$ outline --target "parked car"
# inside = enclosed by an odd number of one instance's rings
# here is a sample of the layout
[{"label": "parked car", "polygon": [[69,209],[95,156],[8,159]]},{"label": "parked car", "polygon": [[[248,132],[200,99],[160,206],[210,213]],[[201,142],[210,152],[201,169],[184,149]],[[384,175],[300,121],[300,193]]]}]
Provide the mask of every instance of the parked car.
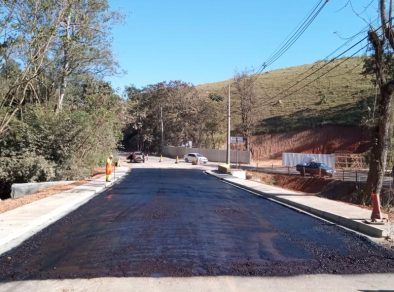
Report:
[{"label": "parked car", "polygon": [[184,156],[185,163],[186,162],[192,162],[196,160],[199,162],[197,163],[202,163],[206,164],[208,161],[208,159],[202,155],[198,153],[189,153]]},{"label": "parked car", "polygon": [[301,176],[303,176],[307,173],[313,176],[316,175],[323,177],[326,176],[332,177],[335,171],[330,167],[327,165],[323,163],[317,162],[310,162],[306,164],[297,164],[296,166],[296,170],[300,172]]},{"label": "parked car", "polygon": [[145,157],[144,153],[140,151],[135,151],[137,152],[133,152],[126,158],[131,161],[129,162],[134,162],[138,163],[141,162],[145,162]]}]

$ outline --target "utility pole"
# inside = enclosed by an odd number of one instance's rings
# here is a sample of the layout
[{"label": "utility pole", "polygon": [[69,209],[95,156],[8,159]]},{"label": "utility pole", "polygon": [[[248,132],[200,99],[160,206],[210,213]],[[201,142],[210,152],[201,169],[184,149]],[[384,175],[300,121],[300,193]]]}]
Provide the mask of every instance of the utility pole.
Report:
[{"label": "utility pole", "polygon": [[162,106],[160,106],[160,115],[161,131],[161,146],[160,153],[161,151],[160,155],[161,154],[163,153],[164,143],[164,128],[163,117]]},{"label": "utility pole", "polygon": [[230,165],[230,145],[231,139],[230,135],[231,135],[230,131],[231,127],[231,84],[229,84],[228,89],[228,96],[227,115],[227,119],[228,117],[227,126],[227,147],[226,160],[226,164]]}]

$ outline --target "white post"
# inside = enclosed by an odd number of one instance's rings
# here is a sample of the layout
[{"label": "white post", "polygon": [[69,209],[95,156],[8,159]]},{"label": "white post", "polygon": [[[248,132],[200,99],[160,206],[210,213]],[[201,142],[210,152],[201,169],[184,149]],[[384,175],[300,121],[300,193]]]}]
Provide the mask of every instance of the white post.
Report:
[{"label": "white post", "polygon": [[231,164],[230,155],[230,150],[231,136],[230,138],[231,133],[230,128],[231,130],[231,84],[229,84],[228,89],[228,99],[227,116],[228,120],[227,121],[227,149],[226,162],[229,166]]}]

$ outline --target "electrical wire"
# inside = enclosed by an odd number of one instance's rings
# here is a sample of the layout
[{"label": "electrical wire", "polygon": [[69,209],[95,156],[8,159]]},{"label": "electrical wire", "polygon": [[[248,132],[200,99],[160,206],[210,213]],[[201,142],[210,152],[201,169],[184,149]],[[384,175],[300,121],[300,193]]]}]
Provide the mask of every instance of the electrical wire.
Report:
[{"label": "electrical wire", "polygon": [[[292,85],[283,90],[278,94],[277,94],[272,98],[276,98],[286,92],[290,92],[288,91],[293,88],[299,84],[303,81],[315,74],[319,71],[326,67],[337,60],[346,53],[367,39],[368,39],[368,36],[366,36],[350,47],[338,55],[327,62],[322,66],[315,70],[311,73],[301,79],[297,81]],[[384,26],[382,25],[377,28],[373,31],[375,32],[382,28]],[[362,50],[368,46],[368,44],[356,52],[357,55],[357,53]],[[354,36],[359,35],[362,31],[361,31]],[[387,21],[387,23],[393,19],[392,17],[391,19]],[[333,70],[331,68],[327,73]],[[354,54],[353,53],[351,57],[352,57],[356,54]],[[334,52],[339,50],[337,48]],[[349,58],[344,59],[348,61]],[[336,68],[337,66],[333,67]],[[324,76],[325,74],[321,75]],[[318,79],[321,78],[320,76]],[[304,88],[305,86],[301,87]],[[287,95],[284,96],[287,97]]]},{"label": "electrical wire", "polygon": [[313,22],[323,9],[330,0],[320,0],[314,7],[306,18],[291,35],[286,38],[282,43],[279,49],[276,50],[259,68],[255,73],[256,75],[262,73],[265,69],[271,65],[287,52],[290,48],[302,35]]},{"label": "electrical wire", "polygon": [[[282,97],[282,100],[298,92],[311,84],[329,73],[330,72],[344,63],[353,57],[361,51],[365,49],[370,45],[368,44],[358,50],[350,56],[346,58],[342,61],[337,64],[324,73],[319,76],[298,89],[288,93]],[[279,96],[277,95],[273,97],[275,98]],[[280,92],[283,93],[284,91]],[[294,87],[293,85],[292,87]]]},{"label": "electrical wire", "polygon": [[319,71],[330,65],[330,64],[334,62],[343,55],[364,41],[369,37],[367,36],[350,47],[338,55],[334,58],[327,62],[322,66],[316,69],[312,72],[306,76],[299,80],[294,83],[294,84],[282,91],[278,94],[273,97],[275,98],[285,92],[286,92],[299,84],[303,81],[307,79],[318,72]]}]

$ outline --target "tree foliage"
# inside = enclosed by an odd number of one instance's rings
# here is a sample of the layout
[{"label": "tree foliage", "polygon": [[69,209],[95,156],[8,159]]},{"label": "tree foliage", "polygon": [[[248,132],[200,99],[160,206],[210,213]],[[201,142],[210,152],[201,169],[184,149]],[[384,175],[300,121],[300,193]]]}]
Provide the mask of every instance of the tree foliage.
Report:
[{"label": "tree foliage", "polygon": [[121,108],[122,102],[108,83],[103,81],[105,74],[112,74],[117,68],[112,56],[110,42],[110,29],[113,21],[117,20],[117,14],[110,11],[107,0],[6,0],[0,0],[0,158],[2,167],[0,173],[0,192],[2,199],[8,195],[11,183],[16,182],[44,181],[54,179],[74,179],[90,174],[92,167],[104,159],[116,146],[121,136]]},{"label": "tree foliage", "polygon": [[209,97],[202,97],[195,87],[181,81],[171,81],[150,85],[142,89],[138,89],[132,86],[129,87],[125,90],[128,97],[128,126],[125,133],[125,143],[129,149],[137,149],[156,152],[160,152],[161,138],[161,122],[163,122],[163,143],[166,145],[182,145],[189,141],[193,141],[193,145],[204,147],[216,147],[220,145],[219,140],[222,135],[224,123],[223,108],[223,102],[214,100]]},{"label": "tree foliage", "polygon": [[238,111],[241,117],[241,122],[239,126],[242,136],[246,138],[247,149],[249,149],[250,142],[250,138],[254,129],[256,122],[256,109],[257,97],[255,88],[256,86],[256,77],[247,73],[247,71],[243,71],[245,72],[237,73],[234,77],[234,86],[236,94],[239,96],[239,102]]}]

